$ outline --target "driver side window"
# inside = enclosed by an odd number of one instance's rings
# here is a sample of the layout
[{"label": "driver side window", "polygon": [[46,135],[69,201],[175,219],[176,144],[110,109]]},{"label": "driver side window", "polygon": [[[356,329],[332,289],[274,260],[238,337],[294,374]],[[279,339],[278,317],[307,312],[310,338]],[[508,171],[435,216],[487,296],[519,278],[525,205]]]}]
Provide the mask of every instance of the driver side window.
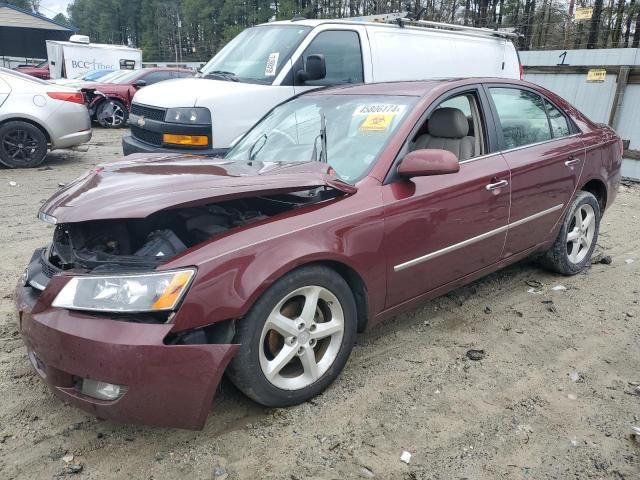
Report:
[{"label": "driver side window", "polygon": [[485,138],[477,94],[473,92],[466,92],[445,100],[439,104],[424,123],[411,141],[410,150],[427,149],[440,149],[447,150],[455,154],[460,162],[482,155],[487,152]]}]

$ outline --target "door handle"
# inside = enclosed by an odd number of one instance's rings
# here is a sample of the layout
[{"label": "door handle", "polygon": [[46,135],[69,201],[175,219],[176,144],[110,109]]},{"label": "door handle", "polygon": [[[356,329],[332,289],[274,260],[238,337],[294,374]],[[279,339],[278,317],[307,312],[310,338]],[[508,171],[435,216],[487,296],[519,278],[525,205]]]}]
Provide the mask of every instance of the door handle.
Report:
[{"label": "door handle", "polygon": [[577,164],[579,163],[580,159],[574,158],[570,158],[570,159],[564,162],[565,166],[571,168],[572,168]]},{"label": "door handle", "polygon": [[502,188],[508,186],[509,182],[506,180],[502,180],[495,183],[491,183],[485,186],[486,190],[491,191]]}]

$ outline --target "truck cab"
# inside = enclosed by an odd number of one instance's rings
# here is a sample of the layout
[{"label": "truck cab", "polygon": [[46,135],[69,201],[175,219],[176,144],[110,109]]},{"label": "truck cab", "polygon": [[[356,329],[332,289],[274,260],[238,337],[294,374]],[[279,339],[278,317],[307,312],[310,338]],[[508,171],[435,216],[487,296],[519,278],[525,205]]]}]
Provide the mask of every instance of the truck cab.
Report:
[{"label": "truck cab", "polygon": [[123,138],[124,155],[143,152],[186,152],[209,155],[222,155],[254,124],[275,106],[308,90],[333,85],[449,77],[480,76],[520,78],[519,61],[511,34],[476,28],[405,19],[385,22],[374,22],[351,20],[295,20],[273,22],[243,30],[200,70],[197,78],[176,80],[151,86],[137,92],[133,100],[130,117],[131,135]]}]

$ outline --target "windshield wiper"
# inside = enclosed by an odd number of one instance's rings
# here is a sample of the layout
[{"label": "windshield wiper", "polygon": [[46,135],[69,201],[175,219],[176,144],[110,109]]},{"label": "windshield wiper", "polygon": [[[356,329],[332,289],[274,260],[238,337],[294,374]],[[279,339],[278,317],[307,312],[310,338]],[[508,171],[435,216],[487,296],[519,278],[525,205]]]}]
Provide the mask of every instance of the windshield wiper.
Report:
[{"label": "windshield wiper", "polygon": [[211,77],[222,78],[223,80],[227,80],[237,82],[239,81],[234,72],[225,71],[221,70],[213,70],[215,71],[208,72],[204,75],[205,79],[207,77]]},{"label": "windshield wiper", "polygon": [[[313,150],[311,158],[312,161],[318,161],[322,163],[328,163],[327,152],[327,144],[326,121],[326,115],[323,113],[320,114],[321,125],[320,132],[318,136],[314,139]],[[319,137],[321,143],[321,147],[319,159],[318,160],[317,143]]]},{"label": "windshield wiper", "polygon": [[[266,144],[267,140],[268,137],[266,133],[264,133],[256,139],[256,140],[251,146],[248,152],[248,161],[253,161],[257,155],[264,146]],[[261,140],[264,140],[263,143],[259,146],[255,152],[254,151],[258,144]]]}]

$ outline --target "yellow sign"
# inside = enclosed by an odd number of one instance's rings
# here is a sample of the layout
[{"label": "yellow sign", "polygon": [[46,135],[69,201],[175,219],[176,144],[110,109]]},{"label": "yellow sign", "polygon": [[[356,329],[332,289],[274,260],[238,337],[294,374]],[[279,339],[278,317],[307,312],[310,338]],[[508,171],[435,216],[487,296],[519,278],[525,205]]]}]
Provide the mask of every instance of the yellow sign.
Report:
[{"label": "yellow sign", "polygon": [[606,77],[606,69],[590,69],[588,72],[587,77],[587,81],[590,82],[604,82]]},{"label": "yellow sign", "polygon": [[363,132],[382,131],[386,130],[389,126],[395,117],[395,113],[376,113],[374,114],[369,114],[361,125],[360,124],[359,130]]},{"label": "yellow sign", "polygon": [[575,20],[578,21],[589,20],[592,18],[593,12],[593,8],[591,7],[580,7],[575,9]]}]

